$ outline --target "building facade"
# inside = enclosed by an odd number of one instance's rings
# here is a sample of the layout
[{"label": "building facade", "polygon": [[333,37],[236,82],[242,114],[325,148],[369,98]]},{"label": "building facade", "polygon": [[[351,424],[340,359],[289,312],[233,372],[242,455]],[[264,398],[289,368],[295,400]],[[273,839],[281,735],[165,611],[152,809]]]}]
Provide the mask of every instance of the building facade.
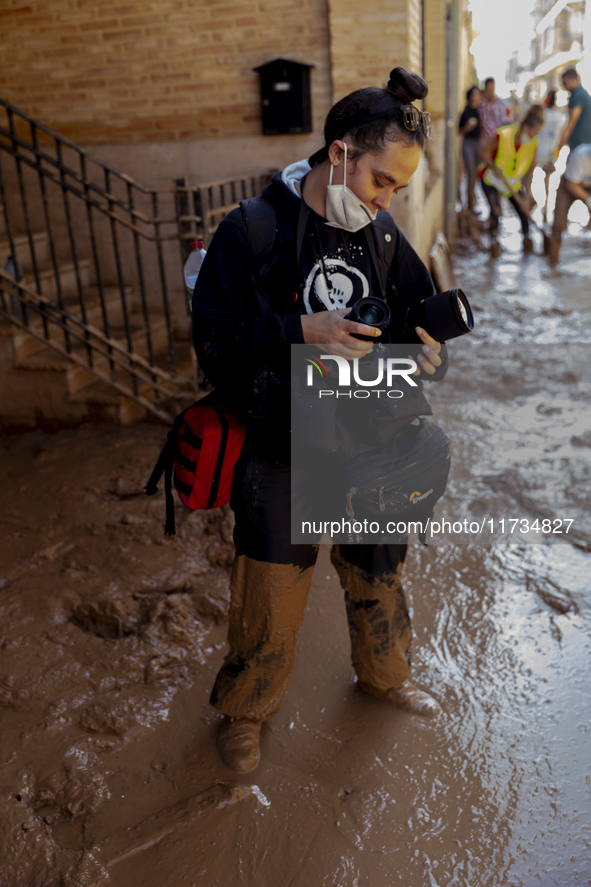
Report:
[{"label": "building facade", "polygon": [[[132,421],[148,411],[169,422],[187,397],[194,400],[195,370],[183,266],[191,240],[209,240],[222,216],[243,197],[259,193],[270,172],[310,155],[323,144],[323,120],[334,101],[359,87],[384,84],[396,65],[423,74],[431,88],[423,106],[432,115],[433,135],[411,184],[392,203],[392,215],[426,263],[438,233],[444,231],[453,243],[457,192],[457,115],[473,73],[468,48],[471,34],[468,0],[263,0],[35,0],[5,0],[0,12],[0,422],[30,427],[40,421]],[[286,116],[281,96],[294,97],[301,88],[300,121],[273,125],[270,111]],[[269,82],[270,92],[260,93],[264,66],[280,59],[280,78]]]},{"label": "building facade", "polygon": [[549,89],[561,89],[560,73],[567,67],[572,66],[578,67],[584,59],[584,53],[588,43],[585,37],[586,4],[585,0],[542,0],[536,0],[533,12],[533,21],[535,28],[535,35],[532,44],[532,58],[530,69],[532,76],[529,82],[530,99],[541,102]]},{"label": "building facade", "polygon": [[[424,74],[431,87],[425,106],[433,118],[434,139],[405,197],[398,200],[393,214],[425,258],[437,231],[451,226],[455,196],[455,149],[446,134],[446,119],[455,120],[464,90],[471,80],[467,41],[470,30],[468,0],[375,0],[361,4],[354,0],[234,0],[101,0],[8,0],[0,14],[0,96],[148,186],[167,188],[173,178],[184,176],[194,183],[268,171],[310,154],[322,143],[323,120],[334,100],[361,86],[384,83],[396,64]],[[311,65],[312,130],[311,134],[262,135],[258,66],[281,56]]]}]

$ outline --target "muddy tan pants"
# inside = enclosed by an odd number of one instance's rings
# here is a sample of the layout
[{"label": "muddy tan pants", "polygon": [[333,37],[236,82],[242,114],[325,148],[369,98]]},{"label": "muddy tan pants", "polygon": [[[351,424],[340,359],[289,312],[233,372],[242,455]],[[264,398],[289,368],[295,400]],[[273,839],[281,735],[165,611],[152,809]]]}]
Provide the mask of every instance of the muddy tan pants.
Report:
[{"label": "muddy tan pants", "polygon": [[[290,545],[290,466],[269,463],[251,455],[244,461],[236,478],[231,503],[236,515],[235,539],[237,551],[231,579],[231,600],[228,635],[229,651],[217,676],[211,696],[211,703],[226,716],[262,721],[276,713],[285,694],[293,666],[296,645],[318,552],[318,545]],[[408,677],[410,662],[410,622],[400,575],[406,551],[406,545],[359,545],[333,545],[331,558],[344,589],[354,667],[360,681],[382,690],[401,685]]]}]

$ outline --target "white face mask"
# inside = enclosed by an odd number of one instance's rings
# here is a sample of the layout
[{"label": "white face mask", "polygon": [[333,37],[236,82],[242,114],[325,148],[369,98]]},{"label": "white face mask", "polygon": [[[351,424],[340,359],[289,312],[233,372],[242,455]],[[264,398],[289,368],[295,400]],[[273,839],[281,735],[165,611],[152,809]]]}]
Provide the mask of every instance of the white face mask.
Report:
[{"label": "white face mask", "polygon": [[347,146],[344,142],[345,147],[344,154],[344,180],[342,186],[332,184],[334,166],[331,165],[326,201],[326,216],[328,225],[337,228],[351,232],[356,232],[376,219],[377,215],[377,209],[373,214],[366,206],[346,185]]}]

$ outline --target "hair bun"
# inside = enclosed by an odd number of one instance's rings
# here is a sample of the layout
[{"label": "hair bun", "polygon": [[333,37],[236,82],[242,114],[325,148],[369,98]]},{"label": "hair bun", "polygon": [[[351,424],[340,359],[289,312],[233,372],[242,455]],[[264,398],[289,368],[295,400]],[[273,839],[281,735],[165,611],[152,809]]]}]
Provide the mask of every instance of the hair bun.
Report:
[{"label": "hair bun", "polygon": [[404,102],[410,102],[424,98],[428,93],[428,88],[427,84],[423,78],[416,74],[410,73],[401,67],[397,67],[390,72],[390,78],[387,84],[387,88],[391,93]]}]

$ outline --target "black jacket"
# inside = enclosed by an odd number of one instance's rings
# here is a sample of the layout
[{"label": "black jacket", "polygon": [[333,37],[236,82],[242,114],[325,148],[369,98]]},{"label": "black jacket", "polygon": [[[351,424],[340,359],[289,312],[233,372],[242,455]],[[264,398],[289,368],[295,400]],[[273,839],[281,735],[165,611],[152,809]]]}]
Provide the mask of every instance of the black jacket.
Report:
[{"label": "black jacket", "polygon": [[[363,229],[353,234],[328,226],[324,220],[310,209],[299,264],[296,255],[296,233],[301,201],[278,172],[262,194],[275,208],[278,232],[271,259],[260,272],[251,254],[244,217],[240,208],[233,210],[219,224],[201,268],[193,296],[193,339],[198,361],[226,407],[246,425],[249,445],[267,459],[289,462],[290,441],[289,406],[290,382],[290,345],[304,344],[300,314],[349,306],[365,294],[381,295],[381,288],[369,252]],[[388,288],[392,318],[389,341],[399,342],[401,323],[407,308],[436,292],[427,269],[396,225],[393,258],[390,269]],[[252,277],[266,295],[272,310],[262,311]],[[448,366],[445,345],[442,350],[443,364],[430,379],[442,378]],[[375,238],[384,237],[384,229],[373,223],[370,232]],[[390,284],[396,287],[395,299]]]}]

